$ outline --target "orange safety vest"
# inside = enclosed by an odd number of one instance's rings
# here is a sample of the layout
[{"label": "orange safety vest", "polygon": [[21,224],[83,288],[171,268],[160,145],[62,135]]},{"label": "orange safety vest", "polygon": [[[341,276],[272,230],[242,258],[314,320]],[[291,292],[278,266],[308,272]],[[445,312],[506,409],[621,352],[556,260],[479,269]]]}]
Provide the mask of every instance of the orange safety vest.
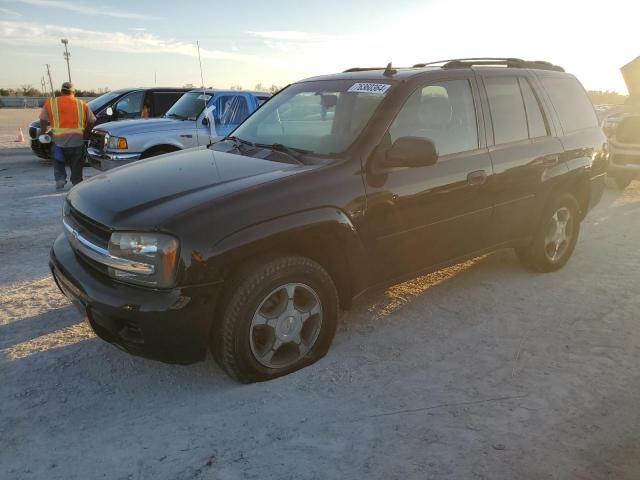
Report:
[{"label": "orange safety vest", "polygon": [[44,105],[48,114],[49,119],[54,137],[58,137],[73,135],[83,135],[87,125],[86,112],[86,104],[83,100],[77,99],[73,96],[67,95],[56,97],[51,97],[46,100]]}]

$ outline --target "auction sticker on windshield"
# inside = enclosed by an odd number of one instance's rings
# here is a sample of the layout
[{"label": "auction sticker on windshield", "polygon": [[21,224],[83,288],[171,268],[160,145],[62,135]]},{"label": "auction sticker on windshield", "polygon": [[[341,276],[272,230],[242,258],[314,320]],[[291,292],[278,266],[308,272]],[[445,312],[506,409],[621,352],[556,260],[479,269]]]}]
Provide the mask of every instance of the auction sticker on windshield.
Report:
[{"label": "auction sticker on windshield", "polygon": [[392,86],[389,84],[367,83],[356,83],[348,89],[348,92],[363,93],[383,94]]}]

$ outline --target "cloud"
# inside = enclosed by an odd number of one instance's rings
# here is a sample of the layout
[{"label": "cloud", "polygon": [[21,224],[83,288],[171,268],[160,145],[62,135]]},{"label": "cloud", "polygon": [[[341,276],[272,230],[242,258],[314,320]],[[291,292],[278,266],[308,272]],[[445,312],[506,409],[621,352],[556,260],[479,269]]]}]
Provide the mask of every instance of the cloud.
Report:
[{"label": "cloud", "polygon": [[[59,42],[62,37],[68,38],[71,48],[78,47],[104,51],[143,54],[172,54],[196,57],[198,53],[196,45],[172,39],[162,39],[153,34],[144,32],[129,33],[119,32],[105,32],[55,25],[43,25],[27,22],[0,21],[0,44],[4,44],[24,46],[50,46]],[[209,59],[228,60],[248,63],[257,62],[255,57],[230,51],[212,50],[200,48],[202,58]]]},{"label": "cloud", "polygon": [[76,2],[73,3],[62,0],[7,0],[11,2],[40,7],[46,7],[71,11],[76,13],[94,16],[103,16],[128,19],[152,19],[158,17],[152,17],[147,15],[115,8],[111,9],[104,6],[93,6]]},{"label": "cloud", "polygon": [[334,41],[340,37],[300,31],[263,31],[259,32],[253,31],[249,31],[248,34],[265,40],[290,41],[301,43],[314,43]]},{"label": "cloud", "polygon": [[5,8],[0,8],[0,17],[9,18],[18,18],[23,17],[21,16],[23,15],[18,12]]}]

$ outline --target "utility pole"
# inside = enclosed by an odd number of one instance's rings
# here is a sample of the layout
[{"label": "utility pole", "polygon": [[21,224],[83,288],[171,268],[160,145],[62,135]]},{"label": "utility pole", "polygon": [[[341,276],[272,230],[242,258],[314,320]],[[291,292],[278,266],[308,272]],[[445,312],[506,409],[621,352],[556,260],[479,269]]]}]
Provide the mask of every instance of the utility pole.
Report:
[{"label": "utility pole", "polygon": [[51,91],[51,96],[53,97],[55,96],[54,91],[51,75],[50,71],[50,67],[49,64],[46,64],[47,72],[48,77]]},{"label": "utility pole", "polygon": [[68,40],[63,38],[62,40],[61,38],[61,43],[64,44],[65,50],[66,51],[62,54],[66,60],[68,72],[68,79],[70,83],[71,81],[70,67],[70,63],[69,60],[70,54],[68,51]]},{"label": "utility pole", "polygon": [[44,74],[41,78],[41,92],[43,96],[46,96],[46,84]]}]

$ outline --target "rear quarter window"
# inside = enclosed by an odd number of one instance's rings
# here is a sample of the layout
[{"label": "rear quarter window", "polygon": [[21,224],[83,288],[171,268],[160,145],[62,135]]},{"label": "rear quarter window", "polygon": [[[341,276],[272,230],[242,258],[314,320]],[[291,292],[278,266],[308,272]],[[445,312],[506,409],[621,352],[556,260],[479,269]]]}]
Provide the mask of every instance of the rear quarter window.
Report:
[{"label": "rear quarter window", "polygon": [[577,79],[570,77],[561,77],[543,76],[540,79],[551,100],[565,134],[598,126],[597,117],[593,106],[584,89]]}]

